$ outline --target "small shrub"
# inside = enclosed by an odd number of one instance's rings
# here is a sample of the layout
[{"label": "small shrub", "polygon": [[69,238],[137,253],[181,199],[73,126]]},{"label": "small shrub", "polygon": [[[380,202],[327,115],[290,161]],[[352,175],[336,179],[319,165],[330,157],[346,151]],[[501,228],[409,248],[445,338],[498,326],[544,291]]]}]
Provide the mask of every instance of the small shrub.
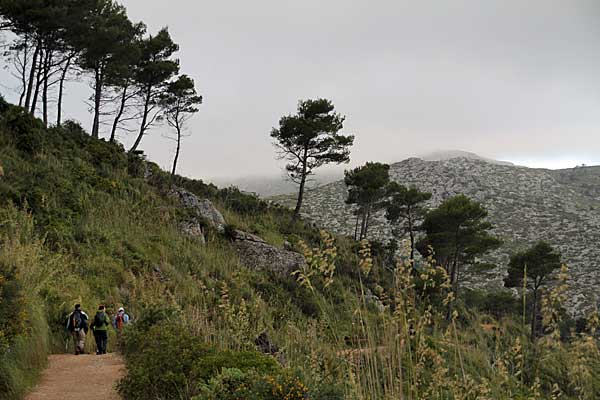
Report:
[{"label": "small shrub", "polygon": [[302,383],[300,379],[290,374],[270,375],[261,375],[254,371],[246,373],[239,369],[235,368],[224,368],[222,372],[205,384],[201,386],[199,395],[195,396],[192,400],[236,400],[240,399],[249,400],[302,400],[308,398],[308,388]]},{"label": "small shrub", "polygon": [[128,174],[132,176],[132,177],[143,178],[146,170],[145,167],[145,161],[143,156],[141,155],[131,153],[127,153],[127,168]]},{"label": "small shrub", "polygon": [[197,385],[192,374],[194,364],[197,359],[206,356],[211,350],[195,338],[180,329],[175,329],[165,324],[154,326],[143,332],[137,327],[126,332],[127,337],[125,342],[130,344],[126,347],[125,355],[127,363],[127,376],[120,381],[118,387],[119,391],[125,399],[145,399],[150,398],[173,399],[188,398],[197,392]]},{"label": "small shrub", "polygon": [[2,95],[0,95],[0,114],[4,114],[9,108],[9,103],[7,102],[6,101]]},{"label": "small shrub", "polygon": [[219,191],[219,197],[225,206],[238,213],[244,215],[254,215],[265,212],[269,205],[264,201],[260,199],[255,195],[242,192],[236,187],[228,187]]},{"label": "small shrub", "polygon": [[236,236],[236,227],[230,224],[226,224],[224,230],[224,236],[229,240],[234,240]]},{"label": "small shrub", "polygon": [[16,278],[16,272],[15,268],[0,261],[0,354],[9,347],[10,339],[24,333],[26,328],[25,319],[24,300],[21,283]]},{"label": "small shrub", "polygon": [[508,291],[498,291],[486,292],[478,290],[464,290],[461,296],[467,308],[473,309],[487,313],[497,318],[509,316],[519,316],[522,312],[522,305],[520,299],[516,298]]},{"label": "small shrub", "polygon": [[125,333],[125,354],[128,371],[127,376],[121,380],[118,386],[120,394],[127,400],[139,400],[151,398],[170,399],[188,399],[200,393],[201,387],[223,370],[229,368],[236,368],[242,371],[254,371],[261,374],[279,373],[280,368],[272,358],[256,352],[243,352],[219,351],[203,343],[201,338],[191,335],[184,326],[170,325],[168,320],[163,320],[156,325],[146,328],[147,324],[137,325]]},{"label": "small shrub", "polygon": [[13,135],[17,149],[27,154],[33,155],[41,151],[44,143],[43,131],[44,127],[41,121],[35,118],[24,109],[20,107],[10,106],[4,114],[4,122],[9,131]]}]

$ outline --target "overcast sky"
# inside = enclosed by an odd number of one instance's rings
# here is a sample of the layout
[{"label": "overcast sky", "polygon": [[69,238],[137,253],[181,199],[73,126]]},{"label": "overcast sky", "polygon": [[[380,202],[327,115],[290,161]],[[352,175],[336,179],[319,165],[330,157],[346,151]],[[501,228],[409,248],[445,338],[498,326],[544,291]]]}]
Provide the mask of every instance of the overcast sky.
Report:
[{"label": "overcast sky", "polygon": [[[199,178],[281,173],[282,163],[275,160],[269,132],[283,114],[294,112],[298,99],[324,97],[331,99],[339,112],[348,117],[344,132],[357,135],[352,154],[352,166],[371,160],[391,162],[434,150],[458,149],[532,166],[559,167],[600,163],[600,4],[599,0],[457,0],[447,1],[257,0],[251,1],[123,0],[131,19],[144,21],[152,33],[167,25],[175,41],[179,43],[182,72],[194,77],[205,102],[192,124],[181,158],[180,173]],[[172,143],[161,136],[161,129],[155,129],[141,144],[150,157],[166,167],[171,160]],[[88,125],[90,119],[81,99],[88,95],[88,87],[71,85],[66,114]],[[122,141],[129,144],[134,138],[125,136]]]}]

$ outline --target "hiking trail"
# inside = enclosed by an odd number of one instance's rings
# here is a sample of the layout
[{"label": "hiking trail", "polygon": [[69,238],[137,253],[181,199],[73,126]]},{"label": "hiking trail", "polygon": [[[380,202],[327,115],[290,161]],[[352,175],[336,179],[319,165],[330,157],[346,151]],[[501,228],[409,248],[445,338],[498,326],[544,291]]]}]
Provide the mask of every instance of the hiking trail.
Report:
[{"label": "hiking trail", "polygon": [[24,400],[79,400],[83,398],[87,400],[120,400],[115,386],[120,378],[124,375],[125,369],[123,361],[117,353],[110,353],[102,356],[90,355],[81,355],[77,356],[69,354],[50,355],[48,367],[44,371],[38,385],[26,396]]}]

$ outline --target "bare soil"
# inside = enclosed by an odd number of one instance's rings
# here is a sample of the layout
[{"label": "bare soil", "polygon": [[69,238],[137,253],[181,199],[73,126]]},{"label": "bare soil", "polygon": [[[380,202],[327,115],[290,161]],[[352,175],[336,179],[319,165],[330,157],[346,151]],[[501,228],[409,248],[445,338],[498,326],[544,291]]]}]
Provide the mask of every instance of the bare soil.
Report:
[{"label": "bare soil", "polygon": [[92,355],[71,355],[63,354],[50,356],[48,368],[43,373],[40,383],[24,400],[117,400],[121,399],[116,390],[115,385],[125,372],[125,368],[121,358],[116,352],[100,356]]}]

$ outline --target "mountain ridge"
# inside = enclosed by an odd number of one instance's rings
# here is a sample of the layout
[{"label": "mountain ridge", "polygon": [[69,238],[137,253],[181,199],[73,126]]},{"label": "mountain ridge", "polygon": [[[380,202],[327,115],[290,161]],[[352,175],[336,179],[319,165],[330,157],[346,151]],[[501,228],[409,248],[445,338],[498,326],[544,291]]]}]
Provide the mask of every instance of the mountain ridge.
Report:
[{"label": "mountain ridge", "polygon": [[481,156],[475,153],[461,150],[442,150],[429,153],[416,157],[425,161],[440,161],[458,158],[462,158],[479,160],[495,164],[502,165],[515,165],[512,163],[507,161],[503,161],[491,158]]},{"label": "mountain ridge", "polygon": [[[411,158],[390,165],[391,179],[405,185],[414,186],[432,193],[432,198],[428,203],[428,207],[435,207],[449,197],[459,194],[464,194],[482,203],[489,212],[490,221],[495,225],[494,232],[504,240],[502,248],[483,259],[498,266],[492,270],[465,275],[465,285],[472,287],[501,288],[509,256],[513,251],[522,249],[538,240],[546,240],[562,252],[564,261],[569,265],[573,284],[570,290],[568,306],[573,313],[579,313],[597,303],[600,290],[600,251],[595,245],[600,239],[600,175],[600,167],[581,167],[564,170],[537,169],[513,165],[491,163],[484,160],[461,157],[438,161],[428,161],[417,158]],[[346,187],[342,180],[307,191],[305,198],[304,215],[319,224],[340,234],[352,235],[354,230],[352,208],[344,203],[347,193]],[[371,238],[386,243],[391,237],[391,230],[382,211],[373,217]],[[292,195],[279,197],[273,200],[289,205],[294,200]]]},{"label": "mountain ridge", "polygon": [[[216,178],[210,179],[218,186],[226,187],[229,186],[235,186],[246,192],[254,193],[264,198],[279,196],[295,193],[297,190],[297,185],[290,181],[282,174],[278,176],[254,174],[230,178]],[[400,161],[389,163],[392,165],[400,163],[408,159],[414,158],[426,161],[444,161],[461,158],[472,160],[478,160],[493,164],[508,166],[531,168],[529,167],[518,165],[508,161],[499,160],[487,157],[471,152],[460,150],[442,150],[415,156],[409,157]],[[319,172],[311,177],[311,189],[312,189],[343,179],[343,171],[328,170],[325,172]]]}]

